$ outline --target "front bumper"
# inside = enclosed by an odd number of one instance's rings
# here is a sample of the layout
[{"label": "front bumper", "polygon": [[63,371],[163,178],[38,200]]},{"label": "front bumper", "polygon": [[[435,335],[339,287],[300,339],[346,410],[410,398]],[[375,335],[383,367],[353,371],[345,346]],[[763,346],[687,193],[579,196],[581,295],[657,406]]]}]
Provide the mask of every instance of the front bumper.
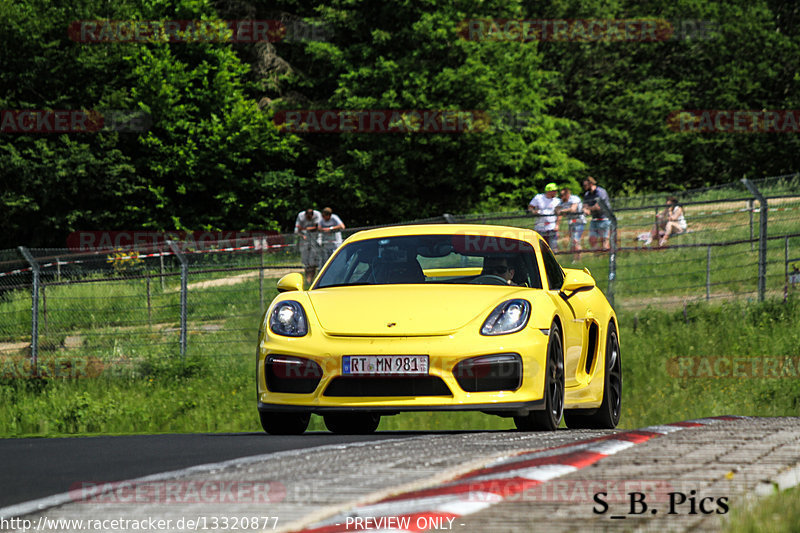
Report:
[{"label": "front bumper", "polygon": [[323,415],[328,413],[371,412],[388,415],[412,411],[477,411],[502,416],[527,416],[530,411],[542,410],[545,408],[544,399],[527,402],[511,402],[480,404],[450,405],[413,405],[398,407],[381,405],[368,407],[360,406],[309,406],[295,405],[258,403],[258,411],[263,412],[286,413],[306,413]]},{"label": "front bumper", "polygon": [[[258,350],[257,372],[258,407],[261,412],[302,412],[319,413],[365,411],[382,412],[388,414],[409,411],[479,411],[506,416],[522,416],[533,410],[543,409],[544,374],[548,337],[542,330],[528,326],[522,331],[510,335],[482,336],[475,332],[467,333],[463,331],[448,335],[411,337],[339,337],[313,331],[301,338],[279,337],[264,331]],[[325,395],[328,388],[336,379],[342,377],[342,355],[429,355],[429,377],[440,379],[447,388],[437,392],[420,395],[386,396],[343,396],[340,391],[333,395]],[[475,357],[508,353],[519,354],[522,364],[520,385],[514,390],[502,390],[478,392],[467,392],[459,384],[453,370],[459,362]],[[314,361],[322,370],[322,377],[312,393],[273,392],[268,389],[265,374],[265,361],[270,355],[298,357]]]}]

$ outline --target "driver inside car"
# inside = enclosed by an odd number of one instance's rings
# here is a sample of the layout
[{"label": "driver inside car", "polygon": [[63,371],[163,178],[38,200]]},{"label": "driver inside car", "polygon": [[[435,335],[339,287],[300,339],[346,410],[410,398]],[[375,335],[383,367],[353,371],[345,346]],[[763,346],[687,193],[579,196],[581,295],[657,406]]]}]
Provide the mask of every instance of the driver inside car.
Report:
[{"label": "driver inside car", "polygon": [[481,275],[490,275],[500,277],[509,285],[515,285],[512,280],[516,270],[508,264],[508,259],[504,257],[486,257],[484,260],[483,270]]}]

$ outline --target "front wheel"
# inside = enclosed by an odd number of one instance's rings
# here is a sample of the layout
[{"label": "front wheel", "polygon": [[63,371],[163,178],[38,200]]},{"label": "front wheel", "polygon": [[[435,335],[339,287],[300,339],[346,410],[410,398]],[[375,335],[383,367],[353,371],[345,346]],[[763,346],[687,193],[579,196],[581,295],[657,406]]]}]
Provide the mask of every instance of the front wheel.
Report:
[{"label": "front wheel", "polygon": [[618,336],[615,324],[610,321],[607,337],[605,356],[605,367],[603,399],[600,407],[595,410],[566,410],[565,415],[566,426],[573,429],[614,429],[619,422],[621,411],[622,377],[620,351]]},{"label": "front wheel", "polygon": [[373,413],[347,413],[345,414],[332,414],[324,415],[324,422],[327,429],[332,432],[338,434],[349,434],[353,435],[360,434],[371,434],[376,430],[380,422],[380,415]]},{"label": "front wheel", "polygon": [[305,432],[310,422],[310,414],[298,413],[281,413],[259,412],[262,427],[265,432],[274,435],[299,435]]},{"label": "front wheel", "polygon": [[554,323],[551,327],[549,337],[544,388],[545,409],[531,412],[526,416],[514,417],[515,426],[521,431],[555,431],[560,424],[564,410],[565,382],[564,369],[563,346],[559,326]]}]

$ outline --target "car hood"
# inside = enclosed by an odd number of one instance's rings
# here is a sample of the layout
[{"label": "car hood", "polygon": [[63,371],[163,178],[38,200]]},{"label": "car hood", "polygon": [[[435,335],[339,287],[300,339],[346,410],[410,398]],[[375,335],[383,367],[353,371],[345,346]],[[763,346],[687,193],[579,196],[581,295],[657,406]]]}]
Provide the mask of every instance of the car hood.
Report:
[{"label": "car hood", "polygon": [[519,291],[520,287],[452,285],[423,286],[419,285],[374,285],[368,286],[336,287],[312,290],[307,293],[315,314],[322,328],[327,334],[341,336],[415,336],[446,335],[456,331],[477,318],[488,314],[494,307]]}]

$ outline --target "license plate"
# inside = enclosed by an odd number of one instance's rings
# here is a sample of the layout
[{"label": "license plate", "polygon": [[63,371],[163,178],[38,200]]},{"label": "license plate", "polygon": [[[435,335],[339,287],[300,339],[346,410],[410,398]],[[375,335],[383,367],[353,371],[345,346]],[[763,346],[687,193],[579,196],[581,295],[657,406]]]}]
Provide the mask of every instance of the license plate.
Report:
[{"label": "license plate", "polygon": [[427,355],[415,355],[403,356],[391,355],[385,356],[369,355],[361,356],[342,356],[342,370],[344,375],[428,375],[429,359]]}]

